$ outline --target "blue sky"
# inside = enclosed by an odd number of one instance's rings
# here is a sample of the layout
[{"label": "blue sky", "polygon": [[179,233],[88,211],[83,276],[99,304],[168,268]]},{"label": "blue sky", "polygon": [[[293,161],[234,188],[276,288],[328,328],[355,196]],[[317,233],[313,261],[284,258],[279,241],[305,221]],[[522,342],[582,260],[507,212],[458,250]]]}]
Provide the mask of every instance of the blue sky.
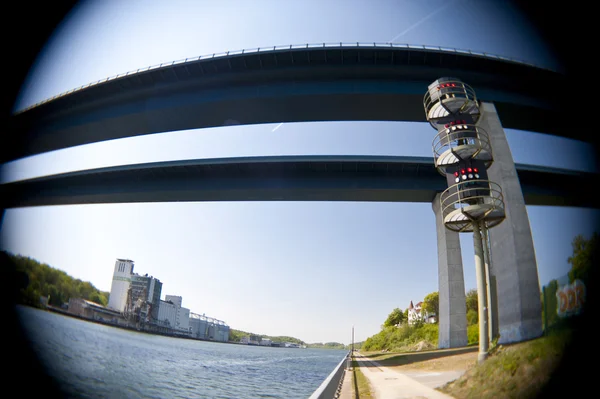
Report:
[{"label": "blue sky", "polygon": [[[357,342],[375,334],[392,309],[420,301],[427,294],[437,290],[437,260],[434,216],[430,204],[393,203],[283,202],[209,202],[56,206],[6,210],[0,235],[0,248],[32,257],[109,291],[115,258],[134,259],[138,273],[149,273],[163,281],[163,294],[183,295],[183,307],[224,321],[233,328],[269,335],[291,335],[309,342],[350,342],[353,325]],[[32,68],[14,108],[20,109],[57,94],[106,77],[160,63],[216,52],[290,44],[332,42],[394,42],[468,49],[505,56],[551,68],[559,68],[546,46],[504,2],[467,0],[328,1],[103,1],[82,2],[56,31]],[[359,122],[329,122],[236,126],[166,133],[94,144],[52,152],[1,165],[2,182],[80,169],[153,161],[238,156],[331,154],[431,156],[431,143],[436,131],[424,123]],[[591,235],[598,212],[588,209],[528,206],[541,284],[567,273],[572,238],[578,234]],[[515,162],[593,171],[593,150],[583,143],[535,133],[506,130]],[[476,287],[471,234],[461,234],[466,290]],[[466,20],[470,23],[448,25],[447,21]]]}]

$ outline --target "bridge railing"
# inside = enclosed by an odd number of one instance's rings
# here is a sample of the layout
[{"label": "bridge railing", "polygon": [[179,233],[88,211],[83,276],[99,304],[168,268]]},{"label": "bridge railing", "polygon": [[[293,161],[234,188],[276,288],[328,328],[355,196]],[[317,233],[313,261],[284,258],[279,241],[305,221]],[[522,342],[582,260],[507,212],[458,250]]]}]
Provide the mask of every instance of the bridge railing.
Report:
[{"label": "bridge railing", "polygon": [[513,62],[543,69],[548,69],[538,65],[511,57],[507,57],[484,52],[438,46],[405,44],[386,42],[382,43],[372,42],[332,42],[328,43],[300,44],[281,45],[262,47],[215,53],[193,57],[157,64],[115,75],[71,89],[31,105],[17,112],[19,114],[53,100],[83,89],[99,84],[119,78],[155,69],[202,60],[246,54],[296,50],[304,49],[327,48],[402,48],[418,50],[431,50],[449,53],[473,55],[478,56]]},{"label": "bridge railing", "polygon": [[330,374],[322,383],[319,387],[308,399],[332,399],[337,398],[337,394],[341,386],[346,369],[349,368],[351,356],[350,351],[346,356],[336,367]]}]

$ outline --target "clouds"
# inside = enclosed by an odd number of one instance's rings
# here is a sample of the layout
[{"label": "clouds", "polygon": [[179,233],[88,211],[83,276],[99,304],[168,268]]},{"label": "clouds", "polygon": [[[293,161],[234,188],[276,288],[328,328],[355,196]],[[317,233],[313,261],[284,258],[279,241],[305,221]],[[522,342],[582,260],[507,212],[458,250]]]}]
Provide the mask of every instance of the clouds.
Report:
[{"label": "clouds", "polygon": [[418,27],[433,16],[446,9],[456,1],[451,1],[440,7],[427,15],[412,25],[389,40],[389,42],[393,42],[402,36],[414,29]]}]

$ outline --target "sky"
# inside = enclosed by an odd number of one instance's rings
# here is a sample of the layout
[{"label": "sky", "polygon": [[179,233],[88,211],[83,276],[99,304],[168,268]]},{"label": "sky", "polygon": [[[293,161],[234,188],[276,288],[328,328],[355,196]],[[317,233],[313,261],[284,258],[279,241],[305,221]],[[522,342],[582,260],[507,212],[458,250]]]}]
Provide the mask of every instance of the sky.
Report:
[{"label": "sky", "polygon": [[[414,203],[334,202],[180,202],[168,203],[75,205],[6,209],[0,231],[0,249],[37,259],[109,292],[116,258],[133,259],[136,273],[153,275],[163,283],[162,295],[181,295],[185,308],[226,322],[231,328],[260,334],[293,336],[308,342],[351,342],[353,329],[356,343],[376,334],[390,312],[397,307],[404,309],[438,289],[436,232],[432,204]],[[392,42],[466,49],[509,57],[553,69],[561,68],[547,46],[506,2],[465,0],[287,1],[172,1],[104,0],[81,2],[57,28],[32,67],[14,106],[15,111],[63,92],[117,74],[157,64],[218,52],[289,44],[335,42]],[[432,156],[431,143],[436,132],[425,122],[335,122],[268,124],[179,131],[104,142],[50,152],[0,165],[2,183],[31,177],[106,166],[184,159],[274,155],[379,155]],[[598,210],[563,207],[527,206],[537,259],[540,285],[568,273],[572,239],[579,234],[589,237],[594,231]],[[505,129],[510,147],[516,163],[595,171],[593,149],[582,142],[536,133]],[[472,233],[463,233],[461,239],[466,291],[476,288]],[[468,24],[453,24],[449,30],[447,21],[470,19]]]}]

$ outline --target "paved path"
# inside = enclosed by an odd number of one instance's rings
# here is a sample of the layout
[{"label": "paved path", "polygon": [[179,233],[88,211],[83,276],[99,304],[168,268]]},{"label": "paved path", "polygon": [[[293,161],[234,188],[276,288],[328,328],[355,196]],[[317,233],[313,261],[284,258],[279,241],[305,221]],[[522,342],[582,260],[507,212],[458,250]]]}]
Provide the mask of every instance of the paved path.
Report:
[{"label": "paved path", "polygon": [[354,382],[353,369],[351,368],[349,369],[347,368],[344,373],[343,380],[340,392],[340,394],[337,399],[355,399],[353,387]]},{"label": "paved path", "polygon": [[[433,389],[459,377],[463,373],[459,372],[404,372],[402,373],[391,368],[384,367],[355,352],[355,359],[358,363],[361,371],[370,382],[374,391],[374,395],[375,399],[451,399],[453,397]],[[357,399],[354,395],[353,389],[352,370],[347,370],[344,376],[344,379],[339,399]]]}]

